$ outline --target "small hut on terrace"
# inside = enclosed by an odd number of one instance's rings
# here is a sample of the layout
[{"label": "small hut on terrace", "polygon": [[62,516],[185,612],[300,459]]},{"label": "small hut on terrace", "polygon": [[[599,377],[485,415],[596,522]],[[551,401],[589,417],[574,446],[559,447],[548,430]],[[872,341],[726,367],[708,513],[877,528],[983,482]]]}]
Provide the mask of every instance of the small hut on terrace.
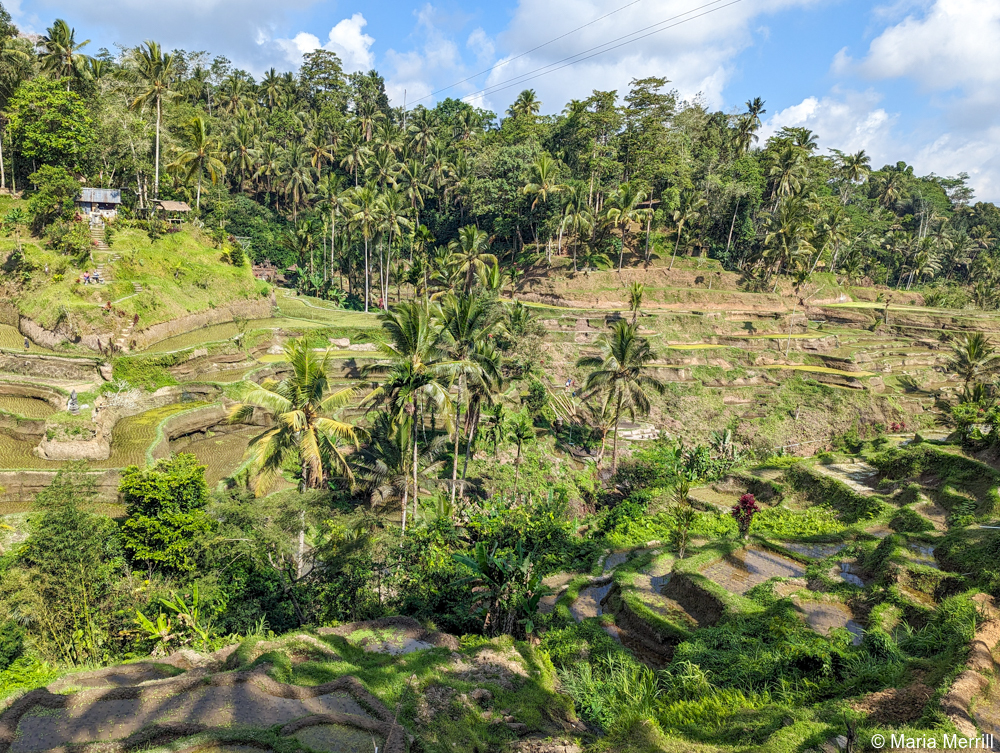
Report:
[{"label": "small hut on terrace", "polygon": [[179,223],[183,221],[182,214],[188,213],[192,210],[187,203],[182,201],[164,200],[155,200],[154,203],[157,209],[161,210],[165,214],[168,221],[172,223]]}]

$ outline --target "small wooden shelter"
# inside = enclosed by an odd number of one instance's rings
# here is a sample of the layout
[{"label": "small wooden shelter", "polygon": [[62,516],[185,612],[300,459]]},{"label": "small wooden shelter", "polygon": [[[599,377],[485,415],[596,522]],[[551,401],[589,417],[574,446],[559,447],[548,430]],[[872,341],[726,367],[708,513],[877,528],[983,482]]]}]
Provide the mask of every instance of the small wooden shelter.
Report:
[{"label": "small wooden shelter", "polygon": [[186,202],[169,200],[155,200],[154,204],[156,208],[164,212],[168,221],[174,223],[179,223],[184,219],[178,215],[191,212],[191,208]]}]

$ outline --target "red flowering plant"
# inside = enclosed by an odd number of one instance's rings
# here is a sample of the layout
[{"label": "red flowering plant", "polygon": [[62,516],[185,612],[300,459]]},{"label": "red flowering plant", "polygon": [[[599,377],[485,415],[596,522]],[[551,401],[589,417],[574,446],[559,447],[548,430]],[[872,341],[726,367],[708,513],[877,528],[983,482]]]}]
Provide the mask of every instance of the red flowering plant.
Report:
[{"label": "red flowering plant", "polygon": [[731,513],[738,525],[741,538],[746,538],[749,532],[754,517],[760,510],[753,494],[748,493],[741,496],[736,505],[732,508]]}]

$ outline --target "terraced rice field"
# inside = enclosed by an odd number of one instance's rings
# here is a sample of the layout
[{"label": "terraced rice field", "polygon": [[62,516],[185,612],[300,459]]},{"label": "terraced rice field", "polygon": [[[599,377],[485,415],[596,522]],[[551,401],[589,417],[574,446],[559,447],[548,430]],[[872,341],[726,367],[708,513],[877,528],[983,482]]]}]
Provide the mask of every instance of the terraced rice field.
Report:
[{"label": "terraced rice field", "polygon": [[[13,350],[24,352],[24,335],[16,328],[10,325],[0,324],[0,349]],[[32,343],[31,344],[28,352],[35,354],[57,354],[57,352]]]},{"label": "terraced rice field", "polygon": [[773,370],[789,370],[821,374],[825,374],[857,378],[875,376],[874,372],[862,371],[845,371],[828,367],[799,364],[793,364],[789,365],[767,365],[758,368]]},{"label": "terraced rice field", "polygon": [[[111,453],[109,459],[89,462],[89,467],[97,469],[123,468],[129,465],[146,465],[146,453],[156,438],[158,425],[169,416],[201,406],[206,403],[177,403],[122,419],[115,426],[112,432]],[[44,460],[33,454],[35,443],[14,439],[0,432],[0,468],[23,470],[56,470],[64,466],[65,462]]]},{"label": "terraced rice field", "polygon": [[0,394],[0,412],[10,413],[32,419],[41,419],[47,417],[56,411],[54,407],[44,400],[30,397]]},{"label": "terraced rice field", "polygon": [[712,564],[703,570],[704,575],[733,593],[742,594],[772,578],[784,578],[803,577],[805,573],[804,566],[788,558],[769,551],[753,547],[749,547],[735,552]]},{"label": "terraced rice field", "polygon": [[257,427],[245,427],[233,432],[211,436],[200,436],[194,439],[182,439],[171,443],[171,451],[190,453],[196,456],[199,462],[207,466],[206,480],[210,487],[232,474],[241,464],[250,441],[262,431]]}]

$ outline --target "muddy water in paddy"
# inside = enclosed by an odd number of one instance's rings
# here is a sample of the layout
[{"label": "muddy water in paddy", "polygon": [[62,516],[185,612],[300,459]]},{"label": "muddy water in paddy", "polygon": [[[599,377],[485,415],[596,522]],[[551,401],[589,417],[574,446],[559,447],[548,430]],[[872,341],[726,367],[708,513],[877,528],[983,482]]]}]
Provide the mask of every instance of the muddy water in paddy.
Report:
[{"label": "muddy water in paddy", "polygon": [[833,555],[845,548],[846,544],[803,543],[789,542],[782,542],[781,544],[784,548],[799,554],[815,559],[824,559]]},{"label": "muddy water in paddy", "polygon": [[0,394],[0,412],[4,412],[19,415],[31,419],[40,419],[45,418],[57,411],[49,403],[42,399],[22,396]]},{"label": "muddy water in paddy", "polygon": [[600,616],[603,612],[602,602],[611,590],[613,584],[610,580],[602,585],[594,585],[581,589],[577,598],[570,607],[570,612],[577,621]]},{"label": "muddy water in paddy", "polygon": [[864,631],[860,624],[854,621],[852,611],[842,604],[830,602],[802,602],[797,605],[802,612],[808,625],[814,630],[824,635],[829,635],[832,630],[838,628],[846,628],[852,635],[852,645],[860,645]]},{"label": "muddy water in paddy", "polygon": [[834,575],[849,584],[859,587],[865,587],[867,584],[863,578],[860,570],[855,563],[846,561],[840,563],[838,567],[834,568]]},{"label": "muddy water in paddy", "polygon": [[790,559],[768,551],[752,547],[748,547],[730,554],[702,570],[702,574],[734,593],[744,594],[752,588],[772,578],[784,578],[803,577],[805,573],[804,566]]},{"label": "muddy water in paddy", "polygon": [[935,550],[934,546],[912,543],[907,546],[906,552],[908,559],[915,564],[933,568],[940,569],[934,554]]}]

